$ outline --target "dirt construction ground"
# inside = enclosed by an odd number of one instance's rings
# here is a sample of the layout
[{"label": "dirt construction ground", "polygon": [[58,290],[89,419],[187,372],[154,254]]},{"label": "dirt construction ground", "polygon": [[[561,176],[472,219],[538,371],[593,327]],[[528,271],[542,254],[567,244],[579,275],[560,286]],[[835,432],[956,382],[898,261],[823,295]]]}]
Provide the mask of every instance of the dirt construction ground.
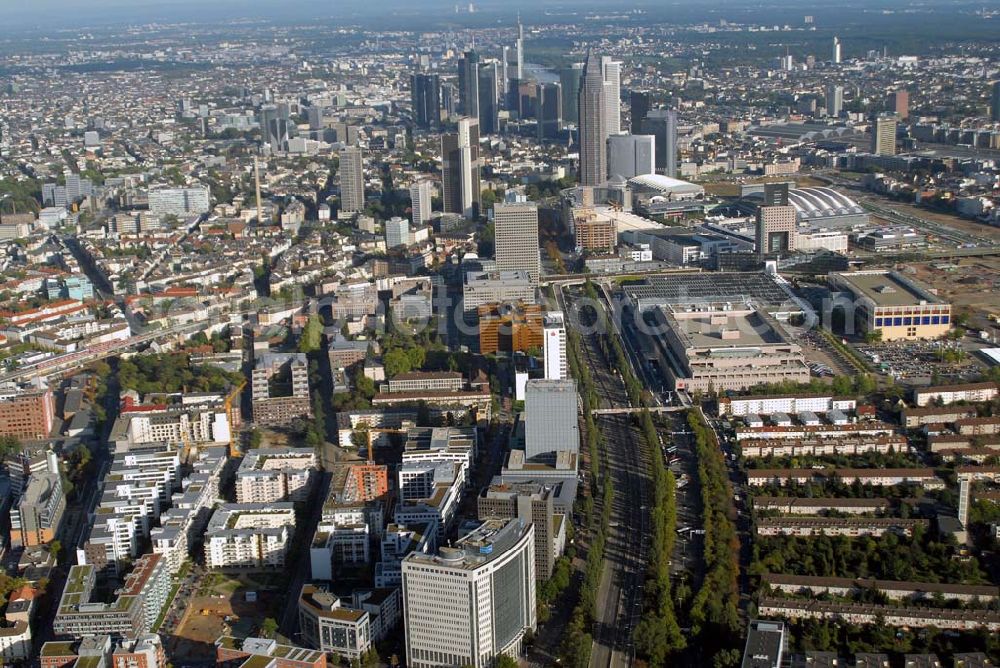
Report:
[{"label": "dirt construction ground", "polygon": [[[248,635],[262,622],[270,606],[267,592],[260,592],[258,602],[247,603],[243,592],[238,592],[230,596],[221,595],[197,596],[191,598],[176,635],[169,638],[167,650],[169,655],[182,662],[186,660],[192,661],[214,660],[215,656],[214,642],[222,635],[231,634],[241,637]],[[230,624],[225,623],[226,617],[230,617]]]}]

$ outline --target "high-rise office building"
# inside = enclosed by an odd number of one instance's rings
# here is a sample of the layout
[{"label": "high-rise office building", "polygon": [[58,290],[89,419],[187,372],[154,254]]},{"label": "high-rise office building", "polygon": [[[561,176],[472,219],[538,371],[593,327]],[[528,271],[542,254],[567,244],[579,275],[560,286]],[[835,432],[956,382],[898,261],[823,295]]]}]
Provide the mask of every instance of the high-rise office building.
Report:
[{"label": "high-rise office building", "polygon": [[833,38],[832,56],[832,60],[833,64],[840,64],[842,56],[841,43],[838,36]]},{"label": "high-rise office building", "polygon": [[499,110],[497,93],[499,77],[499,64],[495,62],[481,64],[478,75],[479,79],[478,89],[479,97],[479,120],[480,132],[487,135],[499,133]]},{"label": "high-rise office building", "polygon": [[653,109],[648,112],[641,125],[643,134],[655,136],[655,148],[656,172],[676,179],[678,173],[677,162],[678,153],[677,144],[677,114],[676,110],[660,109]]},{"label": "high-rise office building", "polygon": [[642,175],[655,173],[655,135],[631,135],[621,134],[608,137],[608,177],[622,176],[627,179]]},{"label": "high-rise office building", "polygon": [[259,120],[262,142],[270,146],[271,151],[282,151],[287,149],[288,142],[292,135],[293,126],[289,118],[288,105],[270,105],[260,108]]},{"label": "high-rise office building", "polygon": [[384,222],[384,233],[387,250],[400,246],[405,246],[409,245],[410,234],[408,221],[403,218],[395,216]]},{"label": "high-rise office building", "polygon": [[630,132],[633,134],[640,134],[642,122],[645,118],[651,107],[651,97],[650,93],[641,91],[630,91],[629,99],[630,115]]},{"label": "high-rise office building", "polygon": [[458,71],[459,95],[459,105],[458,112],[466,117],[479,118],[479,57],[477,52],[470,50],[459,60]]},{"label": "high-rise office building", "polygon": [[578,98],[580,153],[580,185],[585,186],[599,186],[605,181],[607,170],[606,139],[608,135],[605,119],[607,111],[606,90],[600,57],[589,54],[586,60]]},{"label": "high-rise office building", "polygon": [[339,215],[350,216],[363,211],[365,205],[364,182],[364,160],[362,148],[355,146],[347,146],[339,152],[340,166],[341,196]]},{"label": "high-rise office building", "polygon": [[887,97],[886,106],[886,110],[891,113],[895,113],[899,119],[904,119],[908,118],[909,112],[909,96],[908,91],[902,89],[891,92]]},{"label": "high-rise office building", "polygon": [[559,74],[562,91],[562,117],[565,122],[571,124],[579,124],[578,102],[583,72],[583,63],[575,63],[560,70]]},{"label": "high-rise office building", "polygon": [[991,103],[990,108],[991,120],[995,122],[1000,122],[1000,80],[998,80],[993,82],[992,86]]},{"label": "high-rise office building", "polygon": [[554,139],[558,137],[562,126],[562,117],[563,99],[562,88],[559,83],[543,83],[538,85],[538,95],[537,104],[538,136],[540,140],[549,139]]},{"label": "high-rise office building", "polygon": [[843,87],[835,84],[828,84],[825,93],[826,109],[827,115],[833,117],[839,117],[843,107]]},{"label": "high-rise office building", "polygon": [[443,134],[441,139],[442,153],[442,175],[443,207],[445,212],[459,214],[471,219],[478,216],[481,199],[479,141],[480,135],[478,117],[465,117],[460,119],[455,132]]},{"label": "high-rise office building", "polygon": [[411,75],[411,101],[413,109],[414,121],[419,127],[436,127],[440,125],[441,112],[440,77],[436,74],[426,74],[418,73]]},{"label": "high-rise office building", "polygon": [[543,344],[544,378],[548,380],[563,380],[568,378],[565,318],[563,312],[553,311],[545,314],[543,320]]},{"label": "high-rise office building", "polygon": [[414,225],[418,226],[423,225],[430,221],[432,210],[433,184],[429,179],[425,179],[414,182],[409,189],[411,201],[411,218]]},{"label": "high-rise office building", "polygon": [[610,136],[621,132],[621,71],[622,63],[613,60],[606,56],[601,59],[603,75],[605,85],[606,125],[606,134]]},{"label": "high-rise office building", "polygon": [[515,45],[516,55],[515,78],[523,80],[524,78],[524,38],[523,27],[518,14],[517,29],[517,37]]},{"label": "high-rise office building", "polygon": [[882,155],[891,156],[896,154],[896,142],[897,118],[893,115],[883,115],[876,118],[873,124],[872,131],[872,143],[871,152],[877,155]]},{"label": "high-rise office building", "polygon": [[553,380],[534,379],[527,381],[525,388],[525,407],[523,417],[525,424],[525,461],[555,461],[557,452],[568,452],[577,453],[579,449],[579,433],[577,416],[578,402],[578,395],[575,382],[571,379]]},{"label": "high-rise office building", "polygon": [[441,105],[445,115],[450,118],[458,113],[457,104],[457,96],[456,87],[452,82],[441,83],[440,91],[441,99]]},{"label": "high-rise office building", "polygon": [[520,654],[524,637],[536,628],[535,553],[533,524],[517,519],[506,520],[490,519],[449,547],[441,547],[436,555],[413,552],[402,561],[403,618],[406,643],[406,664],[412,668],[439,668],[443,666],[470,666],[474,668],[493,668],[499,655],[515,657]]},{"label": "high-rise office building", "polygon": [[795,207],[789,204],[788,184],[765,184],[764,201],[757,211],[756,232],[757,255],[761,257],[785,253],[796,249],[797,214]]},{"label": "high-rise office building", "polygon": [[494,206],[495,250],[496,263],[498,271],[523,271],[528,273],[534,285],[538,283],[540,271],[539,236],[538,227],[538,206],[531,202],[513,202],[511,203],[498,203]]}]

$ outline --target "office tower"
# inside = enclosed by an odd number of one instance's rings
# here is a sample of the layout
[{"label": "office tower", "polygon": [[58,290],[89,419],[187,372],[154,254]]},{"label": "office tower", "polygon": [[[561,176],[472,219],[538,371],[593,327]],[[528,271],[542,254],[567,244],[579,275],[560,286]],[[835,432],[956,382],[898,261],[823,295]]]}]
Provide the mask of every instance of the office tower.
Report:
[{"label": "office tower", "polygon": [[440,78],[437,74],[411,74],[411,100],[415,124],[419,126],[433,128],[440,125],[441,109]]},{"label": "office tower", "polygon": [[464,57],[459,60],[458,74],[459,92],[459,104],[458,113],[468,117],[479,118],[479,57],[476,51],[466,51]]},{"label": "office tower", "polygon": [[795,250],[796,242],[797,215],[795,207],[789,204],[788,191],[788,184],[765,184],[764,200],[757,213],[756,230],[757,255],[761,257]]},{"label": "office tower", "polygon": [[536,204],[531,202],[516,202],[512,203],[498,203],[494,206],[495,248],[495,257],[498,271],[523,271],[528,273],[533,284],[537,284],[540,272],[539,238],[538,225],[538,209]]},{"label": "office tower", "polygon": [[441,105],[446,116],[450,118],[458,113],[456,99],[457,95],[454,83],[444,83],[440,85]]},{"label": "office tower", "polygon": [[433,185],[430,180],[425,179],[413,183],[410,187],[409,192],[411,200],[411,219],[415,226],[420,226],[425,224],[430,221],[432,210]]},{"label": "office tower", "polygon": [[402,560],[402,580],[404,633],[406,641],[406,664],[412,668],[439,668],[443,666],[469,666],[473,668],[493,668],[499,655],[517,656],[521,652],[524,635],[536,628],[535,560],[534,526],[519,519],[504,520],[490,519],[449,547],[441,547],[436,555],[412,552]]},{"label": "office tower", "polygon": [[614,135],[621,132],[621,116],[620,91],[621,71],[622,63],[614,61],[609,57],[602,57],[601,61],[604,81],[606,89],[605,93],[606,117],[606,136]]},{"label": "office tower", "polygon": [[627,179],[642,175],[655,173],[655,135],[615,135],[608,138],[608,177],[622,176]]},{"label": "office tower", "polygon": [[442,172],[443,206],[445,212],[459,214],[471,219],[479,216],[480,194],[479,127],[478,118],[460,118],[455,132],[442,135]]},{"label": "office tower", "polygon": [[148,193],[148,203],[150,215],[158,219],[171,215],[181,218],[194,215],[198,215],[209,212],[211,208],[209,188],[204,186],[182,188],[151,188]]},{"label": "office tower", "polygon": [[324,116],[325,108],[319,105],[315,104],[308,108],[307,115],[309,127],[310,130],[319,130],[323,128],[324,124]]},{"label": "office tower", "polygon": [[538,122],[538,136],[540,140],[549,139],[556,139],[559,135],[562,125],[562,117],[563,99],[562,88],[559,83],[545,83],[538,86],[537,114]]},{"label": "office tower", "polygon": [[563,97],[562,119],[569,124],[579,124],[578,100],[583,74],[583,63],[575,63],[567,67],[562,68],[559,73]]},{"label": "office tower", "polygon": [[563,312],[554,311],[546,313],[543,319],[543,346],[544,378],[548,380],[564,380],[568,378],[565,318]]},{"label": "office tower", "polygon": [[655,135],[655,145],[656,171],[672,178],[677,178],[677,114],[676,110],[654,109],[648,112],[641,125],[643,134]]},{"label": "office tower", "polygon": [[843,87],[838,85],[831,84],[826,87],[825,97],[826,99],[826,111],[828,116],[839,117],[843,107]]},{"label": "office tower", "polygon": [[288,141],[291,137],[292,125],[287,112],[287,105],[270,105],[260,108],[259,121],[262,143],[268,144],[272,151],[286,150]]},{"label": "office tower", "polygon": [[524,78],[524,40],[523,27],[521,23],[519,15],[518,14],[517,31],[518,36],[515,45],[516,55],[515,78],[523,80]]},{"label": "office tower", "polygon": [[871,152],[877,155],[882,155],[891,156],[896,154],[896,140],[897,120],[895,116],[891,115],[883,115],[875,119],[872,131],[872,143]]},{"label": "office tower", "polygon": [[630,91],[630,132],[633,134],[640,134],[642,122],[646,116],[650,109],[651,97],[648,92],[634,91]]},{"label": "office tower", "polygon": [[356,146],[349,146],[339,151],[341,191],[340,214],[347,216],[362,212],[365,205],[364,180],[364,163],[362,149]]},{"label": "office tower", "polygon": [[889,94],[887,98],[886,107],[888,112],[893,113],[900,119],[904,119],[908,118],[909,106],[909,100],[908,91],[904,90],[896,90]]},{"label": "office tower", "polygon": [[480,65],[478,76],[479,80],[478,86],[479,100],[479,125],[481,134],[496,134],[499,130],[499,112],[497,94],[497,87],[499,78],[498,63],[493,62]]},{"label": "office tower", "polygon": [[509,68],[509,59],[510,47],[504,45],[501,50],[501,71],[500,84],[502,87],[500,91],[500,99],[506,107],[507,104],[507,88],[509,80],[511,77],[511,72]]},{"label": "office tower", "polygon": [[833,38],[833,43],[832,60],[833,64],[841,64],[841,43],[838,36]]},{"label": "office tower", "polygon": [[991,120],[995,122],[1000,122],[1000,80],[993,82],[992,87],[991,101],[990,110]]},{"label": "office tower", "polygon": [[410,237],[408,221],[400,217],[395,216],[384,222],[384,233],[387,250],[400,246],[408,246]]},{"label": "office tower", "polygon": [[606,90],[600,58],[588,53],[578,97],[580,156],[580,186],[599,186],[605,181],[607,170],[606,139],[608,134],[605,119],[607,111]]},{"label": "office tower", "polygon": [[523,416],[525,423],[525,460],[554,462],[558,452],[579,452],[579,436],[577,415],[578,399],[575,382],[571,379],[553,380],[534,379],[527,381],[525,388],[525,408]]}]

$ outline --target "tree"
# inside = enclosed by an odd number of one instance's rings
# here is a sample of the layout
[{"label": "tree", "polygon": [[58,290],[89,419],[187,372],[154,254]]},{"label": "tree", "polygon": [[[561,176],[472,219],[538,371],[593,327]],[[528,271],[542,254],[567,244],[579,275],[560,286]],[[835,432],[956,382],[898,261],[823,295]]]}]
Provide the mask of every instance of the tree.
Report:
[{"label": "tree", "polygon": [[359,374],[355,381],[356,392],[367,399],[371,399],[374,396],[375,390],[374,380],[363,374]]},{"label": "tree", "polygon": [[385,372],[388,377],[394,377],[400,374],[409,372],[412,368],[412,363],[409,355],[403,348],[394,348],[387,351],[383,357],[383,361]]},{"label": "tree", "polygon": [[513,658],[508,655],[500,655],[496,663],[496,668],[518,668],[519,665],[516,659]]},{"label": "tree", "polygon": [[61,553],[63,548],[61,543],[58,539],[54,539],[49,543],[47,547],[49,554],[51,554],[56,561],[58,562]]},{"label": "tree", "polygon": [[261,630],[260,630],[262,637],[269,638],[273,638],[279,627],[278,622],[273,618],[269,617],[264,619],[261,625]]},{"label": "tree", "polygon": [[864,337],[865,343],[872,344],[881,342],[883,337],[883,331],[880,329],[873,329],[875,330],[870,330],[865,333]]},{"label": "tree", "polygon": [[257,449],[261,447],[263,442],[263,435],[261,431],[255,428],[251,430],[249,437],[249,447],[253,449]]},{"label": "tree", "polygon": [[299,343],[299,352],[304,353],[311,353],[320,349],[322,341],[323,322],[318,314],[311,314],[306,325],[303,329]]}]

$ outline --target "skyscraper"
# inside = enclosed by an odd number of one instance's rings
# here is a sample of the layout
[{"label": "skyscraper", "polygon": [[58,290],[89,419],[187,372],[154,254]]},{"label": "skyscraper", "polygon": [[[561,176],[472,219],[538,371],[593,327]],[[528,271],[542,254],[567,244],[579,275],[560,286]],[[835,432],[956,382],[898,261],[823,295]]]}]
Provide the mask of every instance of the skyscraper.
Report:
[{"label": "skyscraper", "polygon": [[338,216],[342,215],[348,217],[364,210],[365,201],[364,190],[364,163],[362,149],[356,146],[348,146],[339,152],[340,165],[341,195],[341,204]]},{"label": "skyscraper", "polygon": [[605,83],[600,58],[588,53],[578,97],[580,153],[580,184],[584,186],[599,186],[605,181],[607,169],[606,140],[608,136],[606,118],[607,108]]},{"label": "skyscraper", "polygon": [[838,85],[830,84],[826,88],[825,94],[826,102],[826,111],[828,116],[839,117],[843,107],[843,87]]},{"label": "skyscraper", "polygon": [[438,74],[426,74],[419,73],[411,75],[411,99],[415,123],[421,127],[436,127],[440,125],[441,112],[440,80]]},{"label": "skyscraper", "polygon": [[537,114],[538,124],[538,139],[554,139],[558,137],[562,124],[562,117],[563,99],[562,88],[559,83],[543,83],[538,86]]},{"label": "skyscraper", "polygon": [[766,184],[763,204],[758,208],[756,226],[756,243],[758,256],[763,257],[795,250],[796,244],[797,215],[795,207],[789,204],[787,184]]},{"label": "skyscraper", "polygon": [[575,453],[579,451],[579,432],[577,416],[578,396],[575,383],[572,379],[554,380],[533,379],[527,382],[525,388],[525,461],[555,461],[557,452],[571,452]]},{"label": "skyscraper", "polygon": [[498,203],[494,206],[495,248],[495,257],[498,271],[524,271],[528,273],[533,283],[537,284],[540,272],[539,236],[538,227],[538,209],[536,204],[531,202],[515,202],[511,203]]},{"label": "skyscraper", "polygon": [[991,104],[990,108],[991,120],[995,122],[1000,122],[1000,80],[998,80],[993,82],[992,87]]},{"label": "skyscraper", "polygon": [[411,200],[411,219],[414,225],[419,226],[429,222],[431,218],[433,187],[432,183],[429,179],[425,179],[414,182],[410,187],[409,192]]},{"label": "skyscraper", "polygon": [[655,135],[628,135],[622,134],[610,136],[608,140],[608,177],[622,176],[627,179],[642,175],[655,173]]},{"label": "skyscraper", "polygon": [[470,666],[474,668],[491,668],[500,654],[515,657],[521,652],[524,636],[536,629],[535,552],[533,524],[517,519],[506,520],[490,519],[449,547],[440,547],[437,556],[413,551],[402,562],[403,619],[406,644],[406,664],[412,668],[438,668],[442,666]]},{"label": "skyscraper", "polygon": [[484,134],[496,134],[499,130],[499,113],[497,91],[499,76],[499,64],[495,62],[481,64],[478,75],[479,79],[478,89],[479,93],[479,119],[480,131]]},{"label": "skyscraper", "polygon": [[479,118],[479,55],[471,50],[464,53],[464,57],[459,60],[458,72],[459,94],[459,113],[468,117]]},{"label": "skyscraper", "polygon": [[630,116],[630,132],[633,134],[640,134],[642,122],[646,116],[650,109],[651,101],[651,97],[648,92],[636,91],[631,91],[629,96]]},{"label": "skyscraper", "polygon": [[565,318],[563,312],[553,311],[545,314],[543,321],[543,344],[544,378],[548,380],[563,380],[568,378],[567,363],[566,336]]},{"label": "skyscraper", "polygon": [[518,36],[515,44],[516,54],[515,78],[523,80],[524,78],[524,38],[523,27],[521,23],[519,14],[518,13],[517,28],[517,34]]},{"label": "skyscraper", "polygon": [[479,127],[478,118],[472,117],[459,118],[456,132],[442,134],[442,173],[443,207],[445,212],[459,214],[471,219],[479,216],[480,196]]},{"label": "skyscraper", "polygon": [[676,110],[654,109],[648,112],[641,126],[643,134],[654,135],[656,139],[655,146],[656,172],[673,178],[677,178],[677,114]]},{"label": "skyscraper", "polygon": [[583,63],[575,63],[567,67],[562,68],[559,73],[562,90],[562,118],[566,123],[575,124],[579,123],[578,101],[583,72]]},{"label": "skyscraper", "polygon": [[621,105],[620,101],[621,79],[621,69],[622,63],[614,61],[609,57],[602,57],[601,61],[604,81],[606,89],[605,93],[606,117],[606,136],[614,135],[621,132]]},{"label": "skyscraper", "polygon": [[288,141],[292,135],[292,125],[286,111],[287,105],[281,106],[270,105],[261,108],[259,120],[262,138],[262,142],[269,145],[272,152],[286,150]]},{"label": "skyscraper", "polygon": [[832,60],[833,64],[841,64],[841,43],[838,36],[833,38],[832,56]]},{"label": "skyscraper", "polygon": [[908,91],[900,89],[892,92],[887,96],[886,105],[886,110],[891,113],[895,113],[899,119],[904,119],[908,118],[909,112],[909,100]]},{"label": "skyscraper", "polygon": [[882,155],[891,156],[896,154],[896,141],[897,119],[894,115],[883,115],[876,118],[872,130],[872,143],[871,152],[877,155]]}]

